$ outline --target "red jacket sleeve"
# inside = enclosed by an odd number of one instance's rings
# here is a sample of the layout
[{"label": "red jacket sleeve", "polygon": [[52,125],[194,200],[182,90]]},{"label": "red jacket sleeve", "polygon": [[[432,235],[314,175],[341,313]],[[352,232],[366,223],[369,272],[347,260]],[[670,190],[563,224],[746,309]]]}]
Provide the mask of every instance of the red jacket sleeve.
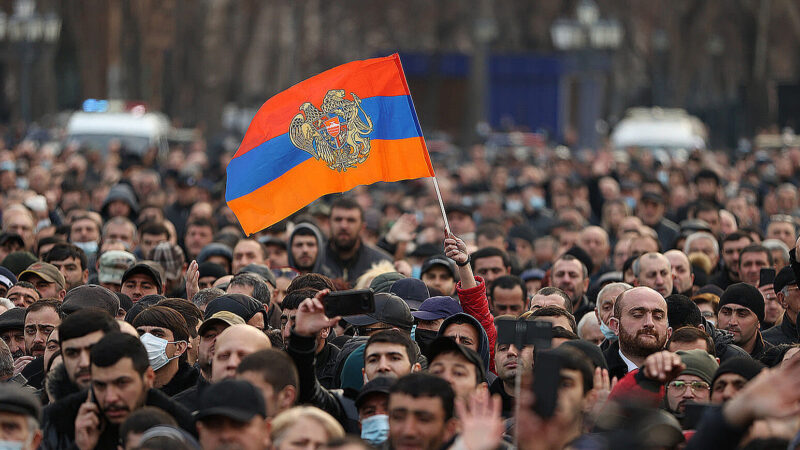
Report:
[{"label": "red jacket sleeve", "polygon": [[665,389],[663,384],[647,378],[641,373],[639,369],[635,369],[624,376],[616,385],[609,394],[608,400],[624,401],[633,399],[656,407],[662,403],[665,395]]},{"label": "red jacket sleeve", "polygon": [[489,310],[485,282],[480,276],[475,276],[476,286],[469,289],[462,289],[460,280],[456,285],[456,292],[464,312],[475,318],[481,324],[485,331],[489,342],[490,360],[490,372],[495,372],[494,358],[495,354],[495,345],[497,334],[494,322],[494,318]]}]

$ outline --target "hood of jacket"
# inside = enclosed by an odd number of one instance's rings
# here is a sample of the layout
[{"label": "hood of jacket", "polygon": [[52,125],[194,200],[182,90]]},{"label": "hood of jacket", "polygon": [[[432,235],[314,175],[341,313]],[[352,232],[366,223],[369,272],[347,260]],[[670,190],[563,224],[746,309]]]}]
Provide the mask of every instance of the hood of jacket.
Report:
[{"label": "hood of jacket", "polygon": [[298,232],[301,230],[308,230],[312,231],[317,240],[318,250],[317,256],[311,271],[317,273],[324,273],[321,269],[326,256],[324,256],[327,243],[321,232],[317,226],[308,222],[301,222],[295,226],[288,240],[288,260],[289,266],[297,268],[294,258],[291,251],[293,240]]},{"label": "hood of jacket", "polygon": [[50,403],[54,403],[59,400],[68,396],[69,395],[80,391],[81,389],[70,380],[62,362],[51,368],[51,370],[47,373],[44,385],[45,390],[50,399]]},{"label": "hood of jacket", "polygon": [[126,184],[117,184],[112,186],[101,208],[101,213],[104,217],[108,217],[107,209],[110,203],[117,200],[122,201],[128,205],[131,209],[131,213],[129,218],[138,215],[139,208],[135,193],[131,187]]},{"label": "hood of jacket", "polygon": [[490,359],[490,355],[489,342],[487,334],[479,321],[470,315],[465,313],[457,313],[445,319],[441,325],[437,336],[443,336],[446,329],[450,324],[457,323],[457,324],[466,323],[472,325],[472,327],[476,329],[479,335],[478,352],[482,359],[487,372],[489,371]]}]

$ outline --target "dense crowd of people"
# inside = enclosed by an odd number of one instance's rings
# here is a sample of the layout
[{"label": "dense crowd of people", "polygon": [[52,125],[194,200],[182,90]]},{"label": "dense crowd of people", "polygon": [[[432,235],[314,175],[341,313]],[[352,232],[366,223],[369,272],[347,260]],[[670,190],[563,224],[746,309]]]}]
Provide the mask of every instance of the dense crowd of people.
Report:
[{"label": "dense crowd of people", "polygon": [[[800,304],[798,246],[800,148],[773,148],[734,153],[720,151],[666,152],[640,149],[573,151],[515,132],[464,150],[440,141],[430,145],[447,221],[429,179],[361,186],[346,194],[326,196],[257,234],[245,236],[224,200],[224,167],[232,154],[197,143],[174,146],[164,158],[154,150],[138,156],[115,144],[101,151],[22,140],[0,150],[0,381],[0,440],[6,448],[78,449],[414,449],[707,448],[794,449],[800,445]],[[375,306],[358,315],[326,316],[330,292],[370,288]]]}]

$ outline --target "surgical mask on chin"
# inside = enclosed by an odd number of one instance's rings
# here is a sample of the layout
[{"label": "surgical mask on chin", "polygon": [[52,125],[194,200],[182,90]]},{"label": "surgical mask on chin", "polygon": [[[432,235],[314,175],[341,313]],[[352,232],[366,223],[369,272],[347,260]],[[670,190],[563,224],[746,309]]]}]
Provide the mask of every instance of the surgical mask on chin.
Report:
[{"label": "surgical mask on chin", "polygon": [[419,279],[421,279],[421,266],[414,265],[416,266],[412,266],[412,278]]},{"label": "surgical mask on chin", "polygon": [[178,358],[180,355],[169,358],[166,353],[166,348],[168,344],[173,343],[173,344],[184,341],[180,341],[170,342],[164,339],[155,336],[149,333],[146,333],[140,336],[140,340],[146,349],[151,367],[155,370],[160,369],[172,360]]},{"label": "surgical mask on chin", "polygon": [[83,250],[87,255],[91,255],[97,253],[98,247],[98,243],[95,241],[90,241],[86,242],[73,242],[73,244]]},{"label": "surgical mask on chin", "polygon": [[24,443],[26,442],[18,442],[14,441],[0,440],[0,450],[21,450],[31,442]]},{"label": "surgical mask on chin", "polygon": [[522,212],[523,208],[523,203],[519,200],[508,200],[505,204],[506,210],[512,213]]},{"label": "surgical mask on chin", "polygon": [[368,442],[374,446],[381,444],[388,439],[389,427],[388,415],[374,415],[361,421],[361,438]]},{"label": "surgical mask on chin", "polygon": [[545,200],[543,197],[539,196],[533,196],[529,199],[529,202],[530,206],[534,209],[541,209],[545,207]]},{"label": "surgical mask on chin", "polygon": [[605,338],[610,341],[618,340],[618,336],[601,320],[600,321],[600,329]]}]

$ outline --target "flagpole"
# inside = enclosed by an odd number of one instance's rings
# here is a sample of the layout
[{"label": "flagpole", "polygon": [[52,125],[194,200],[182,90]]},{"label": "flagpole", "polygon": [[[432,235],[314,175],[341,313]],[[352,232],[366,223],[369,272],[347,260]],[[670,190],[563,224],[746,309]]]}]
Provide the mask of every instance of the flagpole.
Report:
[{"label": "flagpole", "polygon": [[446,233],[449,235],[451,233],[444,206],[441,194],[436,177],[432,177],[433,183],[440,207],[441,211],[444,221]]}]

